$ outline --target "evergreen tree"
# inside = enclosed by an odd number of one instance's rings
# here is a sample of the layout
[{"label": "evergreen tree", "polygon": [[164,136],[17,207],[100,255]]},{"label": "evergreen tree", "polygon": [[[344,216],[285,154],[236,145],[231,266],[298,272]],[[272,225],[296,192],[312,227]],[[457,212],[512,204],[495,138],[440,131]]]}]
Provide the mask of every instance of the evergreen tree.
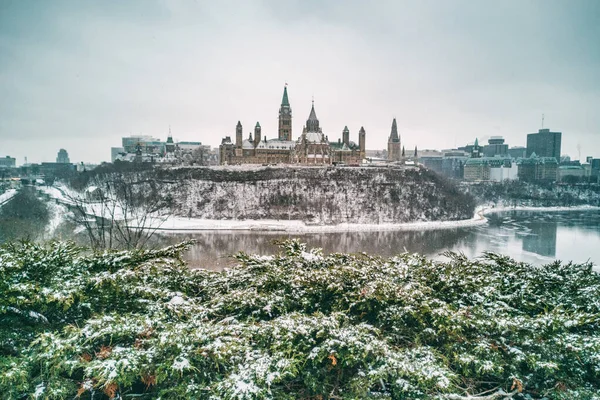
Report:
[{"label": "evergreen tree", "polygon": [[591,399],[600,396],[600,277],[590,263],[578,265],[556,262],[537,267],[490,253],[472,261],[460,254],[446,253],[447,261],[433,261],[417,255],[403,254],[390,258],[342,254],[326,255],[297,241],[283,242],[279,255],[271,256],[238,254],[238,266],[222,272],[189,269],[180,259],[186,244],[155,251],[109,251],[89,254],[71,244],[53,243],[43,246],[27,243],[9,244],[0,248],[0,390],[4,399],[38,398],[229,399],[347,399],[370,398],[393,399]]}]

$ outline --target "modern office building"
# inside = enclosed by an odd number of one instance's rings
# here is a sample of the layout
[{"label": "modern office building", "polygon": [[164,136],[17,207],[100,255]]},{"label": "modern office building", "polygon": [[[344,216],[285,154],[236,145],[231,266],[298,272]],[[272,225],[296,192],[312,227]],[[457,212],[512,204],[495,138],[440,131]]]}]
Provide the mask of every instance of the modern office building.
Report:
[{"label": "modern office building", "polygon": [[527,148],[522,146],[515,146],[508,149],[508,155],[513,158],[516,159],[523,158],[527,157]]},{"label": "modern office building", "polygon": [[552,132],[548,129],[540,129],[538,133],[532,133],[527,135],[527,148],[526,157],[531,157],[531,155],[535,153],[539,157],[552,157],[560,161],[561,153],[561,144],[562,132]]},{"label": "modern office building", "polygon": [[501,136],[493,136],[488,139],[488,144],[483,147],[483,157],[508,156],[508,144],[505,144],[505,139]]},{"label": "modern office building", "polygon": [[0,158],[0,167],[15,168],[16,166],[16,159],[12,157],[8,156],[7,156],[3,158]]}]

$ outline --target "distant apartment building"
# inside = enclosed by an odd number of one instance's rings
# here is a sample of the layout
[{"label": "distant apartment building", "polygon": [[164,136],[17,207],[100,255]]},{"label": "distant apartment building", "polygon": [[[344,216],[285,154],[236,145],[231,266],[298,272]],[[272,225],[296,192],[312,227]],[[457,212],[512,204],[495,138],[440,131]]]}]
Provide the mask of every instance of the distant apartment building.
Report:
[{"label": "distant apartment building", "polygon": [[16,166],[16,159],[12,157],[8,156],[7,156],[3,158],[0,158],[0,167],[11,168],[15,168]]},{"label": "distant apartment building", "polygon": [[556,181],[558,178],[558,160],[554,157],[538,157],[536,153],[533,153],[531,157],[527,158],[518,159],[518,174],[519,180],[528,181]]},{"label": "distant apartment building", "polygon": [[427,168],[437,173],[442,174],[443,155],[441,152],[432,150],[426,150],[418,153],[418,158],[421,164]]},{"label": "distant apartment building", "polygon": [[586,178],[588,176],[588,172],[584,166],[572,164],[573,165],[559,165],[557,173],[557,180],[563,182],[572,179],[578,180]]},{"label": "distant apartment building", "polygon": [[501,136],[493,136],[488,140],[488,144],[483,147],[483,157],[489,157],[502,156],[504,157],[508,155],[508,144],[505,144],[505,139]]},{"label": "distant apartment building", "polygon": [[527,135],[527,148],[526,157],[531,157],[534,153],[539,157],[552,157],[560,161],[561,151],[561,144],[562,132],[552,132],[548,129],[540,129],[538,133],[532,133]]},{"label": "distant apartment building", "polygon": [[446,150],[443,155],[441,169],[441,173],[445,176],[452,179],[462,180],[464,177],[464,167],[469,158],[468,154],[462,151],[456,150]]},{"label": "distant apartment building", "polygon": [[597,179],[600,178],[600,158],[595,158],[587,156],[586,160],[588,165],[589,170],[588,175]]},{"label": "distant apartment building", "polygon": [[434,150],[419,150],[417,159],[420,163],[427,168],[437,173],[452,179],[463,179],[464,170],[464,166],[470,155],[461,150],[453,149],[440,151]]},{"label": "distant apartment building", "polygon": [[517,179],[517,169],[510,157],[489,157],[471,158],[467,160],[464,169],[464,179],[468,181],[502,181],[512,179]]},{"label": "distant apartment building", "polygon": [[165,163],[191,165],[211,165],[217,162],[219,156],[208,146],[196,141],[174,141],[170,131],[165,142],[151,136],[145,135],[130,136],[122,138],[122,147],[111,147],[111,162],[121,161],[136,162]]},{"label": "distant apartment building", "polygon": [[135,153],[139,148],[143,154],[161,155],[166,152],[166,143],[161,141],[153,137],[145,135],[140,135],[136,136],[122,137],[122,147],[125,153],[129,153],[131,154]]},{"label": "distant apartment building", "polygon": [[58,152],[56,160],[56,163],[61,164],[70,164],[70,160],[67,151],[64,149],[60,149]]}]

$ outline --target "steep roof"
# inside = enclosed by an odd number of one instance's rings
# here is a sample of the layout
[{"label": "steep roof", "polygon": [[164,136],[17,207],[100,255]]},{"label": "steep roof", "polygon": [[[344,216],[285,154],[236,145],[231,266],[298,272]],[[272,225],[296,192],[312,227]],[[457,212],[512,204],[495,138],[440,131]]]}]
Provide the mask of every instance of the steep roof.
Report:
[{"label": "steep roof", "polygon": [[394,118],[392,124],[391,132],[390,136],[390,140],[394,142],[398,142],[400,141],[398,133],[397,126],[396,118]]},{"label": "steep roof", "polygon": [[282,100],[282,106],[290,106],[288,98],[287,87],[288,86],[285,86]]},{"label": "steep roof", "polygon": [[309,121],[318,121],[314,107],[314,102],[313,102],[310,114],[308,120]]}]

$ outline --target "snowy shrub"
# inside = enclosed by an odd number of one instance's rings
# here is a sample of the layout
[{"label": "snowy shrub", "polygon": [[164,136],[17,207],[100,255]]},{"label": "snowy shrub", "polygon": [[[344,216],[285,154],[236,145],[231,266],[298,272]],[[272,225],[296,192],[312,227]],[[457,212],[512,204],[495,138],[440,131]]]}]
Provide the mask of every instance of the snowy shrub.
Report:
[{"label": "snowy shrub", "polygon": [[69,244],[52,243],[42,246],[23,242],[0,247],[0,394],[7,399],[35,398],[222,399],[465,399],[474,394],[486,399],[591,399],[600,397],[600,277],[591,271],[593,266],[553,263],[537,268],[493,253],[474,260],[448,252],[448,262],[435,262],[417,255],[403,254],[387,259],[360,254],[323,254],[296,241],[282,242],[280,254],[271,257],[237,254],[238,266],[222,272],[189,270],[179,257],[186,244],[155,251],[130,251],[90,254]]}]

